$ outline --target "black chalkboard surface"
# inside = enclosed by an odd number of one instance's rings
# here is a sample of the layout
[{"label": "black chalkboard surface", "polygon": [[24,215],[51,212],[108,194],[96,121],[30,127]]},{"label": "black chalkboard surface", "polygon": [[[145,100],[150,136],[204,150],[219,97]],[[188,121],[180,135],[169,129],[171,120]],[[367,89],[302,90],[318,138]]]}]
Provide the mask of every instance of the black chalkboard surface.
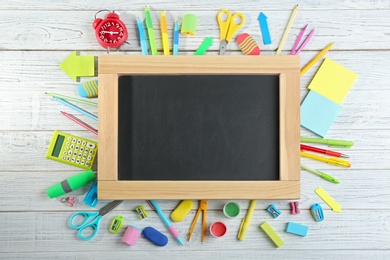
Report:
[{"label": "black chalkboard surface", "polygon": [[119,76],[118,81],[118,180],[279,180],[279,75],[239,75],[205,75]]}]

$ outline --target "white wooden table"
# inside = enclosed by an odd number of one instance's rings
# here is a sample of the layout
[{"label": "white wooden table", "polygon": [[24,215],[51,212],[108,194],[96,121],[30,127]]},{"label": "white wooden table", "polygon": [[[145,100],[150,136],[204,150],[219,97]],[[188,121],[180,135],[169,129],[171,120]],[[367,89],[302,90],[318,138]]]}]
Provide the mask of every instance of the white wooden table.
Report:
[{"label": "white wooden table", "polygon": [[[142,201],[125,201],[112,213],[103,218],[101,230],[97,238],[89,242],[80,241],[66,223],[75,210],[92,210],[80,202],[75,209],[64,205],[55,199],[50,200],[45,193],[48,187],[82,170],[44,158],[53,130],[60,130],[92,139],[96,137],[60,114],[60,110],[71,111],[45,95],[46,90],[77,97],[76,84],[58,66],[72,51],[77,50],[83,55],[98,55],[106,52],[97,43],[91,26],[95,13],[102,9],[115,10],[128,25],[130,45],[122,47],[121,54],[141,55],[135,17],[144,17],[143,9],[146,3],[150,7],[155,28],[159,28],[159,11],[166,11],[171,38],[174,20],[180,20],[188,12],[199,16],[196,37],[180,37],[180,55],[192,55],[205,37],[213,37],[214,43],[206,55],[218,55],[219,30],[215,15],[222,8],[243,12],[248,20],[240,31],[250,33],[262,48],[262,55],[274,55],[295,2],[291,1],[224,1],[218,4],[207,1],[112,1],[73,0],[65,1],[26,1],[2,0],[0,5],[1,29],[0,50],[0,259],[28,258],[45,259],[61,258],[84,259],[116,259],[120,258],[165,259],[211,258],[216,259],[252,258],[263,259],[344,259],[389,259],[390,255],[390,148],[390,69],[390,0],[366,1],[299,1],[299,11],[284,48],[283,55],[287,55],[302,27],[307,24],[317,30],[311,42],[301,54],[302,66],[330,42],[336,43],[326,56],[357,73],[358,78],[344,102],[342,110],[326,138],[354,140],[355,144],[351,149],[341,151],[351,156],[352,169],[344,169],[304,159],[304,163],[332,174],[342,182],[337,186],[302,170],[301,215],[290,215],[288,201],[259,201],[246,240],[241,242],[236,239],[237,231],[250,201],[237,201],[243,209],[240,216],[234,219],[225,218],[221,210],[226,201],[209,201],[207,223],[222,220],[228,225],[228,233],[222,238],[207,237],[205,243],[201,244],[201,220],[197,224],[192,240],[183,247],[178,246],[155,213]],[[126,223],[142,228],[151,225],[165,233],[169,239],[168,245],[160,249],[141,237],[134,248],[120,242],[125,228],[117,235],[109,233],[108,226],[114,216],[120,214],[125,217]],[[268,221],[285,241],[285,245],[277,250],[258,226],[264,221]],[[342,214],[331,211],[313,191],[320,185],[342,205]],[[267,15],[272,39],[272,45],[263,46],[257,18],[260,10]],[[302,238],[284,232],[288,220],[310,226],[307,237]],[[318,223],[312,219],[309,209],[313,203],[321,203],[325,211],[325,221]],[[198,203],[185,220],[174,225],[182,237],[186,237]],[[307,94],[307,87],[319,64],[301,78],[301,99]],[[144,204],[151,215],[148,220],[140,221],[133,208]],[[277,219],[273,219],[265,209],[273,202],[284,213]],[[168,216],[179,201],[160,201],[161,206]],[[243,55],[233,40],[229,45],[227,55]],[[72,193],[81,202],[89,186]],[[156,29],[157,44],[161,54],[160,32]],[[302,128],[301,136],[315,136]],[[97,123],[84,117],[85,121],[96,127]],[[96,114],[97,109],[81,106]],[[99,208],[106,203],[100,201]]]}]

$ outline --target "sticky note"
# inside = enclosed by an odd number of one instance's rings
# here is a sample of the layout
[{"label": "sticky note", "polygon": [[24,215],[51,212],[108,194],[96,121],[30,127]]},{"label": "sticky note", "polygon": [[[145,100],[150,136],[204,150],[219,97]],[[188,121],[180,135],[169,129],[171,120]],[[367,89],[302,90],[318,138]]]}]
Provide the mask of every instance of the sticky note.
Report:
[{"label": "sticky note", "polygon": [[310,91],[302,103],[300,109],[301,121],[301,125],[306,128],[312,131],[322,137],[324,137],[332,125],[337,116],[342,108],[340,105],[320,95],[314,91]]},{"label": "sticky note", "polygon": [[335,62],[328,58],[326,58],[313,78],[308,88],[315,91],[319,94],[329,99],[338,104],[341,104],[355,81],[357,77],[357,74],[350,70]]},{"label": "sticky note", "polygon": [[305,237],[307,234],[308,230],[308,226],[307,226],[300,224],[292,222],[288,222],[286,229],[286,232],[289,233]]},{"label": "sticky note", "polygon": [[340,204],[337,203],[322,187],[318,187],[315,191],[316,194],[320,196],[320,197],[332,210],[336,212],[341,213],[341,208]]},{"label": "sticky note", "polygon": [[277,247],[282,247],[280,246],[284,245],[284,242],[281,238],[268,223],[269,222],[265,222],[260,225],[260,226],[263,230],[269,237]]}]

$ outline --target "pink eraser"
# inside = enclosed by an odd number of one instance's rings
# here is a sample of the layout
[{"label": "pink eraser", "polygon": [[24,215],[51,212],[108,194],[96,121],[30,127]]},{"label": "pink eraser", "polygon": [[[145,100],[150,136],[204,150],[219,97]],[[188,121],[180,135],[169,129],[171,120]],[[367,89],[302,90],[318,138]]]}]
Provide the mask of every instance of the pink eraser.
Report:
[{"label": "pink eraser", "polygon": [[243,33],[237,37],[236,41],[243,53],[247,55],[259,55],[260,53],[260,49],[254,39],[247,33]]},{"label": "pink eraser", "polygon": [[132,246],[134,246],[140,235],[142,231],[142,230],[137,228],[133,226],[129,226],[126,231],[123,237],[122,238],[122,242],[126,243]]}]

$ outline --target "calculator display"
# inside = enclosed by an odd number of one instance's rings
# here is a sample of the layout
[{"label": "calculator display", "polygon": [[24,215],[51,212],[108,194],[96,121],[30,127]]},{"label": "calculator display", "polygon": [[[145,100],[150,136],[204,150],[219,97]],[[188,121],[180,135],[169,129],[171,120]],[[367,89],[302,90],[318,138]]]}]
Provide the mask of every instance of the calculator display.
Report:
[{"label": "calculator display", "polygon": [[61,148],[65,138],[65,136],[60,135],[59,134],[53,150],[52,156],[59,157],[61,150]]}]

